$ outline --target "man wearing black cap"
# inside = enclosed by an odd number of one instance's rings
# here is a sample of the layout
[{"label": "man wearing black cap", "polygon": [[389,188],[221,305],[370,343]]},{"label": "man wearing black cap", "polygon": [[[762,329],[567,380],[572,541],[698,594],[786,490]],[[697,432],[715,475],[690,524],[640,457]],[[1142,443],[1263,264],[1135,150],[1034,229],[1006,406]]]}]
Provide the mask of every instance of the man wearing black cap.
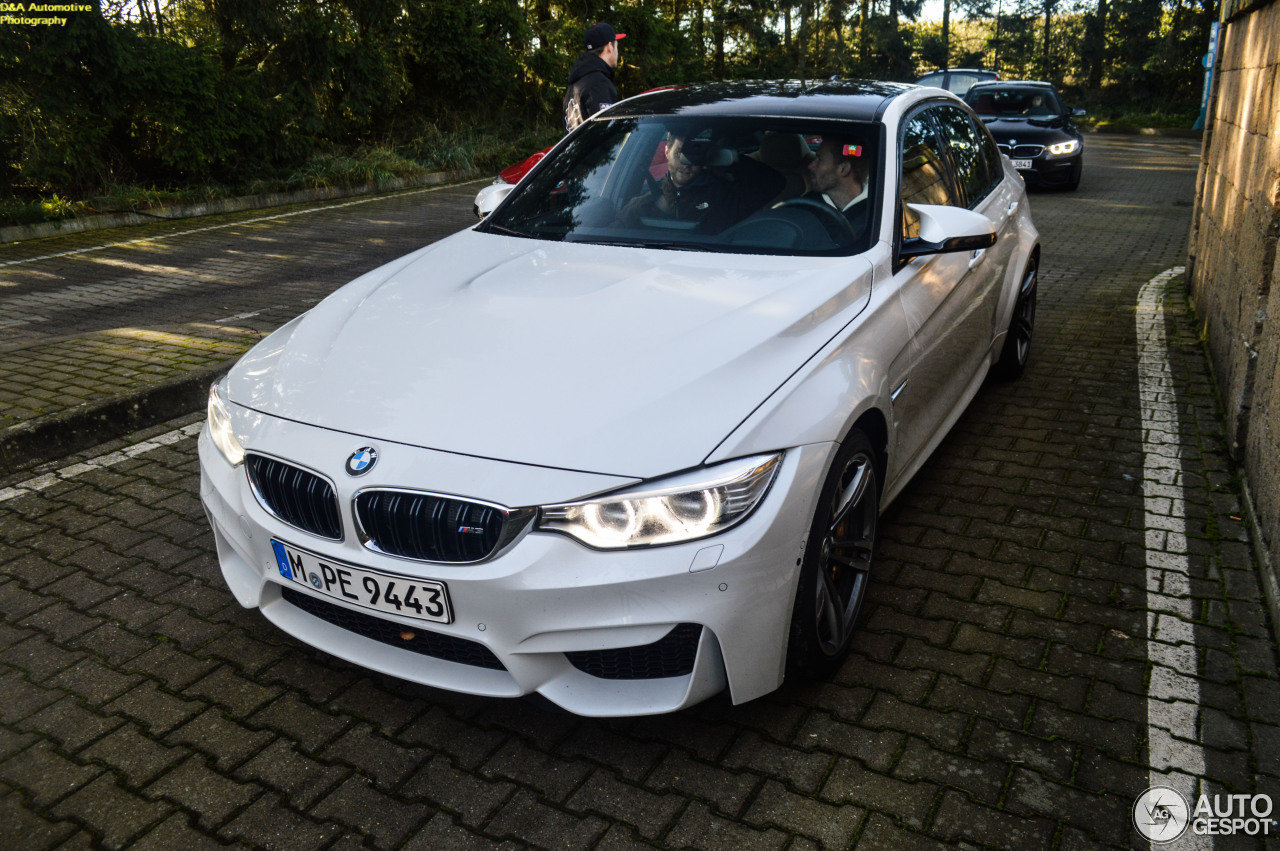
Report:
[{"label": "man wearing black cap", "polygon": [[611,105],[620,98],[612,79],[618,60],[618,40],[625,38],[625,33],[616,33],[609,23],[597,23],[586,31],[584,42],[585,48],[570,71],[568,87],[563,102],[566,130],[570,131],[599,111]]}]

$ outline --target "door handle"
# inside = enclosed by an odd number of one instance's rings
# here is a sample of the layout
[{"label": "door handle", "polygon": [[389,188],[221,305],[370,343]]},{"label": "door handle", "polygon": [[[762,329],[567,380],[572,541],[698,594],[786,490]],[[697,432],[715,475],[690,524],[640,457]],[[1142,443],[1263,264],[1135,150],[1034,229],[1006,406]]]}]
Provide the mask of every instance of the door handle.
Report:
[{"label": "door handle", "polygon": [[1015,200],[1016,201],[1011,202],[1007,208],[1006,213],[1007,216],[1011,216],[1015,213],[1019,206],[1020,202]]},{"label": "door handle", "polygon": [[976,264],[980,262],[988,249],[983,248],[981,249],[976,249],[971,252],[971,256],[969,262],[969,268],[973,268]]}]

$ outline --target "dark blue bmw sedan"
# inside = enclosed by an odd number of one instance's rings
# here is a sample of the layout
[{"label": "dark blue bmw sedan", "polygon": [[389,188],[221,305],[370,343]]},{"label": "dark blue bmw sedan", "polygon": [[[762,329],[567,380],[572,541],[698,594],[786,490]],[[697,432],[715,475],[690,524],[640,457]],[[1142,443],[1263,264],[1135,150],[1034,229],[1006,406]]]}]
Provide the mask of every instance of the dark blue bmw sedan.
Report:
[{"label": "dark blue bmw sedan", "polygon": [[965,100],[983,120],[992,134],[1001,152],[1007,155],[1029,186],[1050,186],[1076,190],[1082,177],[1083,138],[1070,119],[1085,114],[1083,109],[1068,109],[1052,83],[1037,81],[1002,81],[976,84],[965,94]]}]

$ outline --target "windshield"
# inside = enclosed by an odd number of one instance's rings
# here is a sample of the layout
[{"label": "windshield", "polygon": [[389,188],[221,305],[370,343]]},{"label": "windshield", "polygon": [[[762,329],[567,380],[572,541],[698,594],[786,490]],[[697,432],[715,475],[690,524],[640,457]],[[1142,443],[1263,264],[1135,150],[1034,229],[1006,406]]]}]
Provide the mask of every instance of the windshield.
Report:
[{"label": "windshield", "polygon": [[976,91],[971,90],[965,99],[978,115],[1005,118],[1049,118],[1061,115],[1064,111],[1055,92],[1045,88],[1019,87],[984,87]]},{"label": "windshield", "polygon": [[869,247],[880,173],[878,125],[783,119],[735,118],[696,119],[664,116],[591,121],[542,162],[478,230],[547,240],[714,252],[795,255],[848,255]]}]

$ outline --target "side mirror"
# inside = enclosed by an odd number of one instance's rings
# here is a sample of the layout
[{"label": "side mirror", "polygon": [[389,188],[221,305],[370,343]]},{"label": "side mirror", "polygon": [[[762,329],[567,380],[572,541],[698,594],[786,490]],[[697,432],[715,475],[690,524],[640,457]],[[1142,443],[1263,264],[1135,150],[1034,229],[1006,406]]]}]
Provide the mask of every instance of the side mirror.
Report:
[{"label": "side mirror", "polygon": [[478,218],[484,218],[496,208],[508,195],[515,185],[506,183],[495,183],[481,189],[477,195],[473,209]]},{"label": "side mirror", "polygon": [[1087,115],[1087,111],[1083,108],[1079,107],[1075,107],[1070,110],[1070,115],[1073,117],[1082,117]]},{"label": "side mirror", "polygon": [[920,217],[920,237],[904,239],[899,250],[899,259],[905,261],[924,256],[978,250],[991,247],[996,241],[996,230],[993,222],[981,214],[959,207],[907,203],[906,207]]}]

